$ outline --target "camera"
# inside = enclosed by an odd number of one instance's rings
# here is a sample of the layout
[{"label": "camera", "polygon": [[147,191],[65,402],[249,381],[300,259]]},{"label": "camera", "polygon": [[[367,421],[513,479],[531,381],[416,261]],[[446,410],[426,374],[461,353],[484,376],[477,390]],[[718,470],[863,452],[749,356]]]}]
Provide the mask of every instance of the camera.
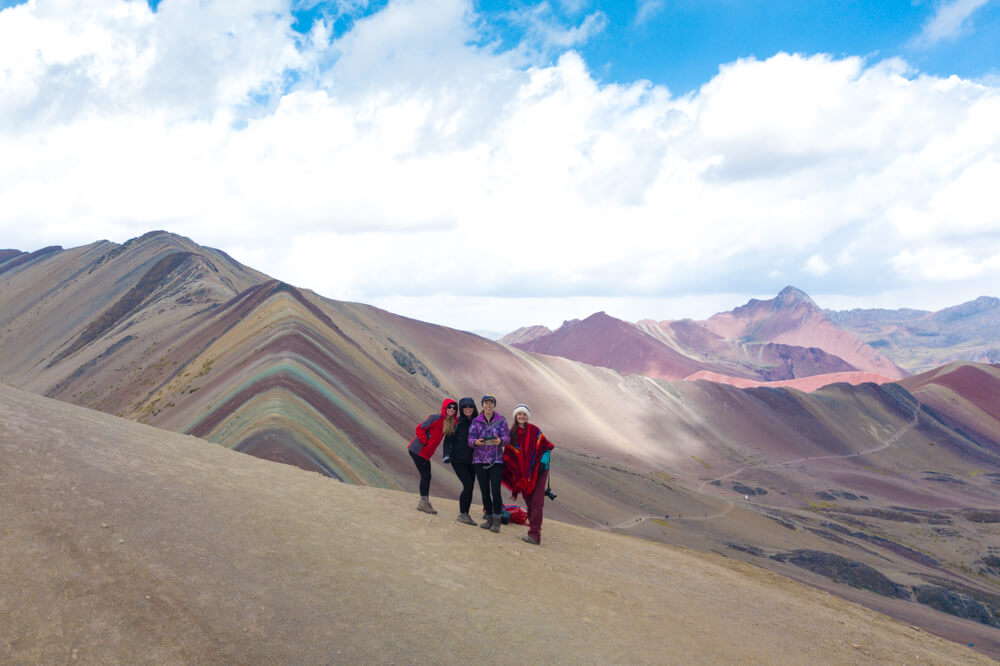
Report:
[{"label": "camera", "polygon": [[552,488],[546,488],[545,493],[544,491],[545,496],[552,500],[555,500],[557,496],[551,489]]}]

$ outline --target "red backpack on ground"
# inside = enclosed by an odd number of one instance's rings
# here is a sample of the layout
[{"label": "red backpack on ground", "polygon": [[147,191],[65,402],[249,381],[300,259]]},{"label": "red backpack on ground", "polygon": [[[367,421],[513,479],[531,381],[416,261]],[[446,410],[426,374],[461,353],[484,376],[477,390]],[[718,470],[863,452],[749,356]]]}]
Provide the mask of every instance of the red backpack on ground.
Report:
[{"label": "red backpack on ground", "polygon": [[504,505],[504,510],[502,520],[505,518],[507,522],[521,525],[527,524],[527,513],[525,509],[518,505]]},{"label": "red backpack on ground", "polygon": [[[518,505],[512,504],[507,505],[503,505],[503,510],[501,514],[501,523],[506,524],[511,523],[521,525],[527,524],[527,514],[526,509]],[[485,511],[483,515],[485,517]]]}]

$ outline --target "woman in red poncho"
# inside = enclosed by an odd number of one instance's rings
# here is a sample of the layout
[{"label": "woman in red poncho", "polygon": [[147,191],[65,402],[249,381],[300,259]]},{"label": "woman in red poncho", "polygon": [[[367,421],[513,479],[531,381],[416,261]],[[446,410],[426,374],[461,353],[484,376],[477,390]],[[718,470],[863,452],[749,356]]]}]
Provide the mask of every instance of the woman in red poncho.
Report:
[{"label": "woman in red poncho", "polygon": [[527,405],[521,403],[515,407],[510,432],[510,443],[504,450],[503,483],[510,491],[513,499],[522,493],[528,510],[529,532],[522,540],[535,545],[540,545],[540,537],[546,486],[548,478],[550,452],[554,447],[545,437],[537,426],[529,423],[530,411]]}]

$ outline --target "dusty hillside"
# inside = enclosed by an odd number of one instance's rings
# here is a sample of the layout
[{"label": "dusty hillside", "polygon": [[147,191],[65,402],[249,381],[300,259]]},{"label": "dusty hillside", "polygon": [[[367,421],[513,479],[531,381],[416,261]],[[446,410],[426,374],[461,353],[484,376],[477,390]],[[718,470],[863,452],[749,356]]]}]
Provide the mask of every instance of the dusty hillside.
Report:
[{"label": "dusty hillside", "polygon": [[[0,265],[0,373],[17,376],[36,390],[50,390],[58,394],[73,381],[67,378],[67,367],[82,373],[129,346],[149,348],[151,340],[185,328],[184,320],[267,279],[264,275],[233,260],[223,252],[194,244],[190,239],[160,231],[151,232],[120,245],[106,240],[66,250],[56,247],[23,256]],[[115,412],[122,407],[110,401],[98,408]]]},{"label": "dusty hillside", "polygon": [[23,663],[334,663],[343,662],[458,663],[531,661],[548,663],[988,663],[984,656],[837,598],[759,569],[722,558],[551,522],[542,549],[523,544],[515,527],[495,535],[454,522],[454,503],[438,499],[442,514],[433,518],[413,511],[413,496],[395,491],[342,484],[317,474],[240,455],[204,442],[0,386],[0,549],[5,554],[0,581],[0,661]]}]

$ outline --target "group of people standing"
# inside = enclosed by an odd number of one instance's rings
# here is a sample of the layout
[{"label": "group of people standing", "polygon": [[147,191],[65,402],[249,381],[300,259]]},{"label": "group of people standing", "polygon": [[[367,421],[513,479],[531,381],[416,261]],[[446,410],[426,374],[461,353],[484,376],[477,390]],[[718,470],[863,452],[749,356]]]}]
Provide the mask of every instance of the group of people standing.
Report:
[{"label": "group of people standing", "polygon": [[420,475],[420,499],[416,509],[433,514],[437,513],[429,501],[431,470],[430,460],[440,443],[444,442],[443,461],[451,464],[462,485],[457,521],[470,525],[477,524],[469,514],[476,479],[479,484],[485,516],[480,527],[499,533],[503,508],[500,486],[506,486],[514,499],[523,494],[527,508],[529,532],[522,540],[535,545],[540,545],[545,493],[549,473],[550,455],[553,446],[530,420],[530,408],[525,404],[518,404],[513,410],[511,426],[496,410],[497,398],[490,393],[481,398],[482,412],[478,410],[474,399],[467,396],[456,402],[450,398],[443,401],[440,414],[433,414],[416,427],[416,435],[407,447]]}]

